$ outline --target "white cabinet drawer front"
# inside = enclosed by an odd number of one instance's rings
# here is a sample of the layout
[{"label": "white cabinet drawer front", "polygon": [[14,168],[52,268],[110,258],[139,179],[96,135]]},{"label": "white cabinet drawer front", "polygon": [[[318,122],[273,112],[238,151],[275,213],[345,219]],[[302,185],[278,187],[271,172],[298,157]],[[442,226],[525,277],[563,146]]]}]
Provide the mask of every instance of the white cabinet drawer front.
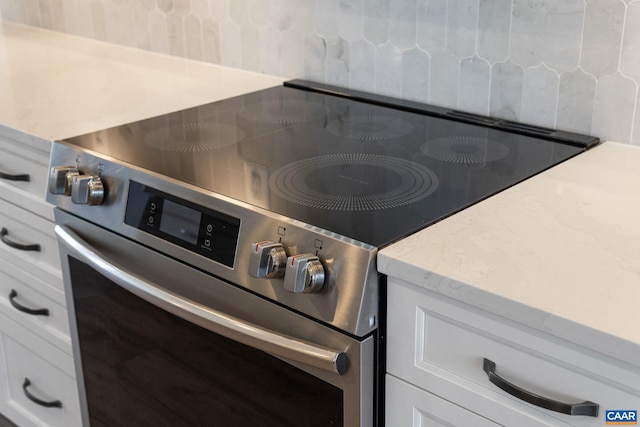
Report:
[{"label": "white cabinet drawer front", "polygon": [[24,144],[18,142],[0,138],[0,186],[9,186],[14,187],[32,194],[42,199],[44,198],[47,180],[48,170],[48,155],[45,151],[36,150]]},{"label": "white cabinet drawer front", "polygon": [[71,344],[69,332],[69,323],[65,306],[38,291],[46,286],[34,277],[26,274],[14,274],[21,271],[9,271],[9,269],[1,269],[5,262],[0,262],[0,309],[5,315],[43,338],[64,351],[71,354]]},{"label": "white cabinet drawer front", "polygon": [[396,427],[498,427],[499,425],[467,410],[387,374],[386,379],[386,406],[385,411],[386,425]]},{"label": "white cabinet drawer front", "polygon": [[[595,357],[568,343],[564,343],[512,323],[452,302],[414,287],[393,283],[389,288],[388,371],[400,377],[407,378],[420,387],[431,390],[448,399],[460,398],[454,388],[448,389],[448,384],[452,383],[469,394],[467,398],[472,410],[497,421],[492,405],[483,403],[475,396],[483,396],[515,411],[520,411],[537,420],[532,425],[549,425],[600,426],[605,425],[605,411],[615,409],[640,410],[640,372],[631,367]],[[524,402],[500,389],[490,381],[483,368],[484,357],[496,363],[496,375],[527,391],[554,401],[574,404],[589,401],[599,404],[599,417],[565,415]]]},{"label": "white cabinet drawer front", "polygon": [[21,344],[8,334],[0,333],[0,390],[0,411],[12,420],[22,427],[33,426],[51,426],[70,427],[81,426],[81,420],[78,393],[75,379],[53,366],[48,360],[50,354],[55,351],[45,343],[38,345],[39,349],[37,353]]},{"label": "white cabinet drawer front", "polygon": [[[59,270],[60,261],[57,242],[53,230],[53,223],[4,201],[0,200],[0,228],[6,232],[0,244],[0,255],[5,253],[19,261],[20,267],[27,271],[31,271],[35,266],[47,269]],[[39,250],[25,250],[13,246],[30,246],[39,245]]]}]

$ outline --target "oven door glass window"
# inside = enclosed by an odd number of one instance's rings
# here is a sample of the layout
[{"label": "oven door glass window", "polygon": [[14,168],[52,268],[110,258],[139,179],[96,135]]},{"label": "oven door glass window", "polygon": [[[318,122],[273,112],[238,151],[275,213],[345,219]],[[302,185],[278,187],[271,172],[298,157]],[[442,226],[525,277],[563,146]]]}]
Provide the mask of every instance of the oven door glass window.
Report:
[{"label": "oven door glass window", "polygon": [[274,426],[343,426],[343,391],[273,356],[218,335],[164,311],[121,288],[82,262],[69,256],[69,265],[79,344],[88,410],[91,426]]}]

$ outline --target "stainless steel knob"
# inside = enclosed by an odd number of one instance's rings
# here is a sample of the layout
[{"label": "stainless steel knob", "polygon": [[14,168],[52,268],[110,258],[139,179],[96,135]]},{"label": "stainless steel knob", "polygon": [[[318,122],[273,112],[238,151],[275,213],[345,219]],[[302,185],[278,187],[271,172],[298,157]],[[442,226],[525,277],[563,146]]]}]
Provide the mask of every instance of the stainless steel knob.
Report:
[{"label": "stainless steel knob", "polygon": [[259,278],[275,278],[282,277],[285,273],[285,267],[287,255],[281,243],[265,241],[264,242],[252,243],[249,264],[249,275]]},{"label": "stainless steel knob", "polygon": [[325,276],[324,267],[317,256],[310,254],[301,254],[292,256],[287,259],[284,283],[285,290],[297,293],[315,293],[320,291],[324,284]]},{"label": "stainless steel knob", "polygon": [[75,166],[56,166],[51,169],[49,177],[49,191],[53,194],[63,194],[68,196],[71,195],[71,188],[73,177],[81,174]]},{"label": "stainless steel knob", "polygon": [[99,176],[83,175],[78,175],[73,177],[71,188],[71,194],[72,202],[77,204],[98,205],[103,202],[105,190],[102,181]]}]

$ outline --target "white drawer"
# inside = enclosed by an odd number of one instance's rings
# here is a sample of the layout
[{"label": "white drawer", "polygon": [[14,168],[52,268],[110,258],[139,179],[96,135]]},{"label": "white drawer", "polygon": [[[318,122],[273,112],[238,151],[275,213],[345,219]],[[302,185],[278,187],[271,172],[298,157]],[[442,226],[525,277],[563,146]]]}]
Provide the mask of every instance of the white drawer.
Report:
[{"label": "white drawer", "polygon": [[[15,260],[19,267],[26,271],[31,272],[37,268],[52,271],[60,271],[60,264],[58,246],[53,230],[53,223],[0,199],[0,229],[4,229],[7,233],[3,237],[6,241],[0,242],[0,256],[6,260],[10,259]],[[39,250],[23,250],[10,245],[39,245]]]},{"label": "white drawer", "polygon": [[[1,328],[0,333],[0,384],[0,412],[22,427],[43,426],[75,427],[81,425],[80,409],[77,386],[74,377],[70,375],[68,370],[72,363],[71,358],[8,319],[0,315]],[[42,404],[60,401],[60,407],[55,406],[47,407]],[[24,344],[15,339],[19,335]],[[29,335],[26,340],[22,340],[25,335]],[[26,379],[30,384],[26,385]]]},{"label": "white drawer", "polygon": [[[62,291],[53,291],[38,279],[20,270],[0,259],[0,312],[43,338],[67,353],[71,355],[71,344],[69,330],[69,323],[64,298]],[[46,313],[41,311],[45,309]]]},{"label": "white drawer", "polygon": [[[601,426],[605,424],[605,411],[617,409],[640,410],[640,370],[620,362],[607,359],[571,344],[462,304],[409,284],[390,278],[388,296],[388,371],[444,398],[455,401],[474,412],[505,425],[532,426],[548,425]],[[599,404],[599,417],[563,415],[519,400],[492,384],[483,369],[484,357],[497,364],[496,374],[528,391],[553,400],[570,403],[589,401]]]},{"label": "white drawer", "polygon": [[[49,153],[45,151],[35,149],[28,145],[4,137],[0,137],[0,182],[4,185],[14,187],[44,199],[47,180]],[[20,177],[25,176],[26,180]]]},{"label": "white drawer", "polygon": [[391,427],[486,427],[498,427],[499,425],[480,416],[392,376],[386,375],[386,392],[385,425]]}]

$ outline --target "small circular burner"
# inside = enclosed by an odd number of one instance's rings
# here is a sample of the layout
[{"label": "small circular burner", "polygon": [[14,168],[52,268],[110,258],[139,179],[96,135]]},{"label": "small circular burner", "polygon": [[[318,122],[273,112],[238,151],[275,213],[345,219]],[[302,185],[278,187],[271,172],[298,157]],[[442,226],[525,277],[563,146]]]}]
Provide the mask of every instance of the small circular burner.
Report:
[{"label": "small circular burner", "polygon": [[450,136],[433,139],[424,143],[421,148],[422,152],[431,157],[439,160],[456,163],[473,164],[489,163],[498,160],[507,156],[509,152],[509,148],[503,144],[493,140],[474,136]]},{"label": "small circular burner", "polygon": [[278,196],[296,204],[319,209],[346,211],[368,211],[392,208],[413,203],[426,197],[435,191],[438,186],[437,176],[430,170],[419,164],[406,160],[383,155],[363,154],[336,154],[309,158],[286,165],[273,173],[270,180],[270,187]]},{"label": "small circular burner", "polygon": [[220,149],[234,144],[243,137],[242,131],[236,127],[218,123],[194,121],[192,122],[184,122],[154,129],[150,131],[144,136],[144,143],[153,148],[164,151],[185,152],[210,151]]},{"label": "small circular burner", "polygon": [[360,115],[333,120],[326,127],[327,131],[334,135],[349,139],[364,141],[372,141],[392,139],[406,135],[412,132],[413,128],[412,124],[405,120],[397,118],[379,115]]},{"label": "small circular burner", "polygon": [[240,111],[240,115],[247,120],[270,124],[284,125],[289,124],[295,124],[308,122],[322,117],[326,114],[326,110],[323,104],[302,99],[279,98],[277,99],[270,99],[248,105]]}]

